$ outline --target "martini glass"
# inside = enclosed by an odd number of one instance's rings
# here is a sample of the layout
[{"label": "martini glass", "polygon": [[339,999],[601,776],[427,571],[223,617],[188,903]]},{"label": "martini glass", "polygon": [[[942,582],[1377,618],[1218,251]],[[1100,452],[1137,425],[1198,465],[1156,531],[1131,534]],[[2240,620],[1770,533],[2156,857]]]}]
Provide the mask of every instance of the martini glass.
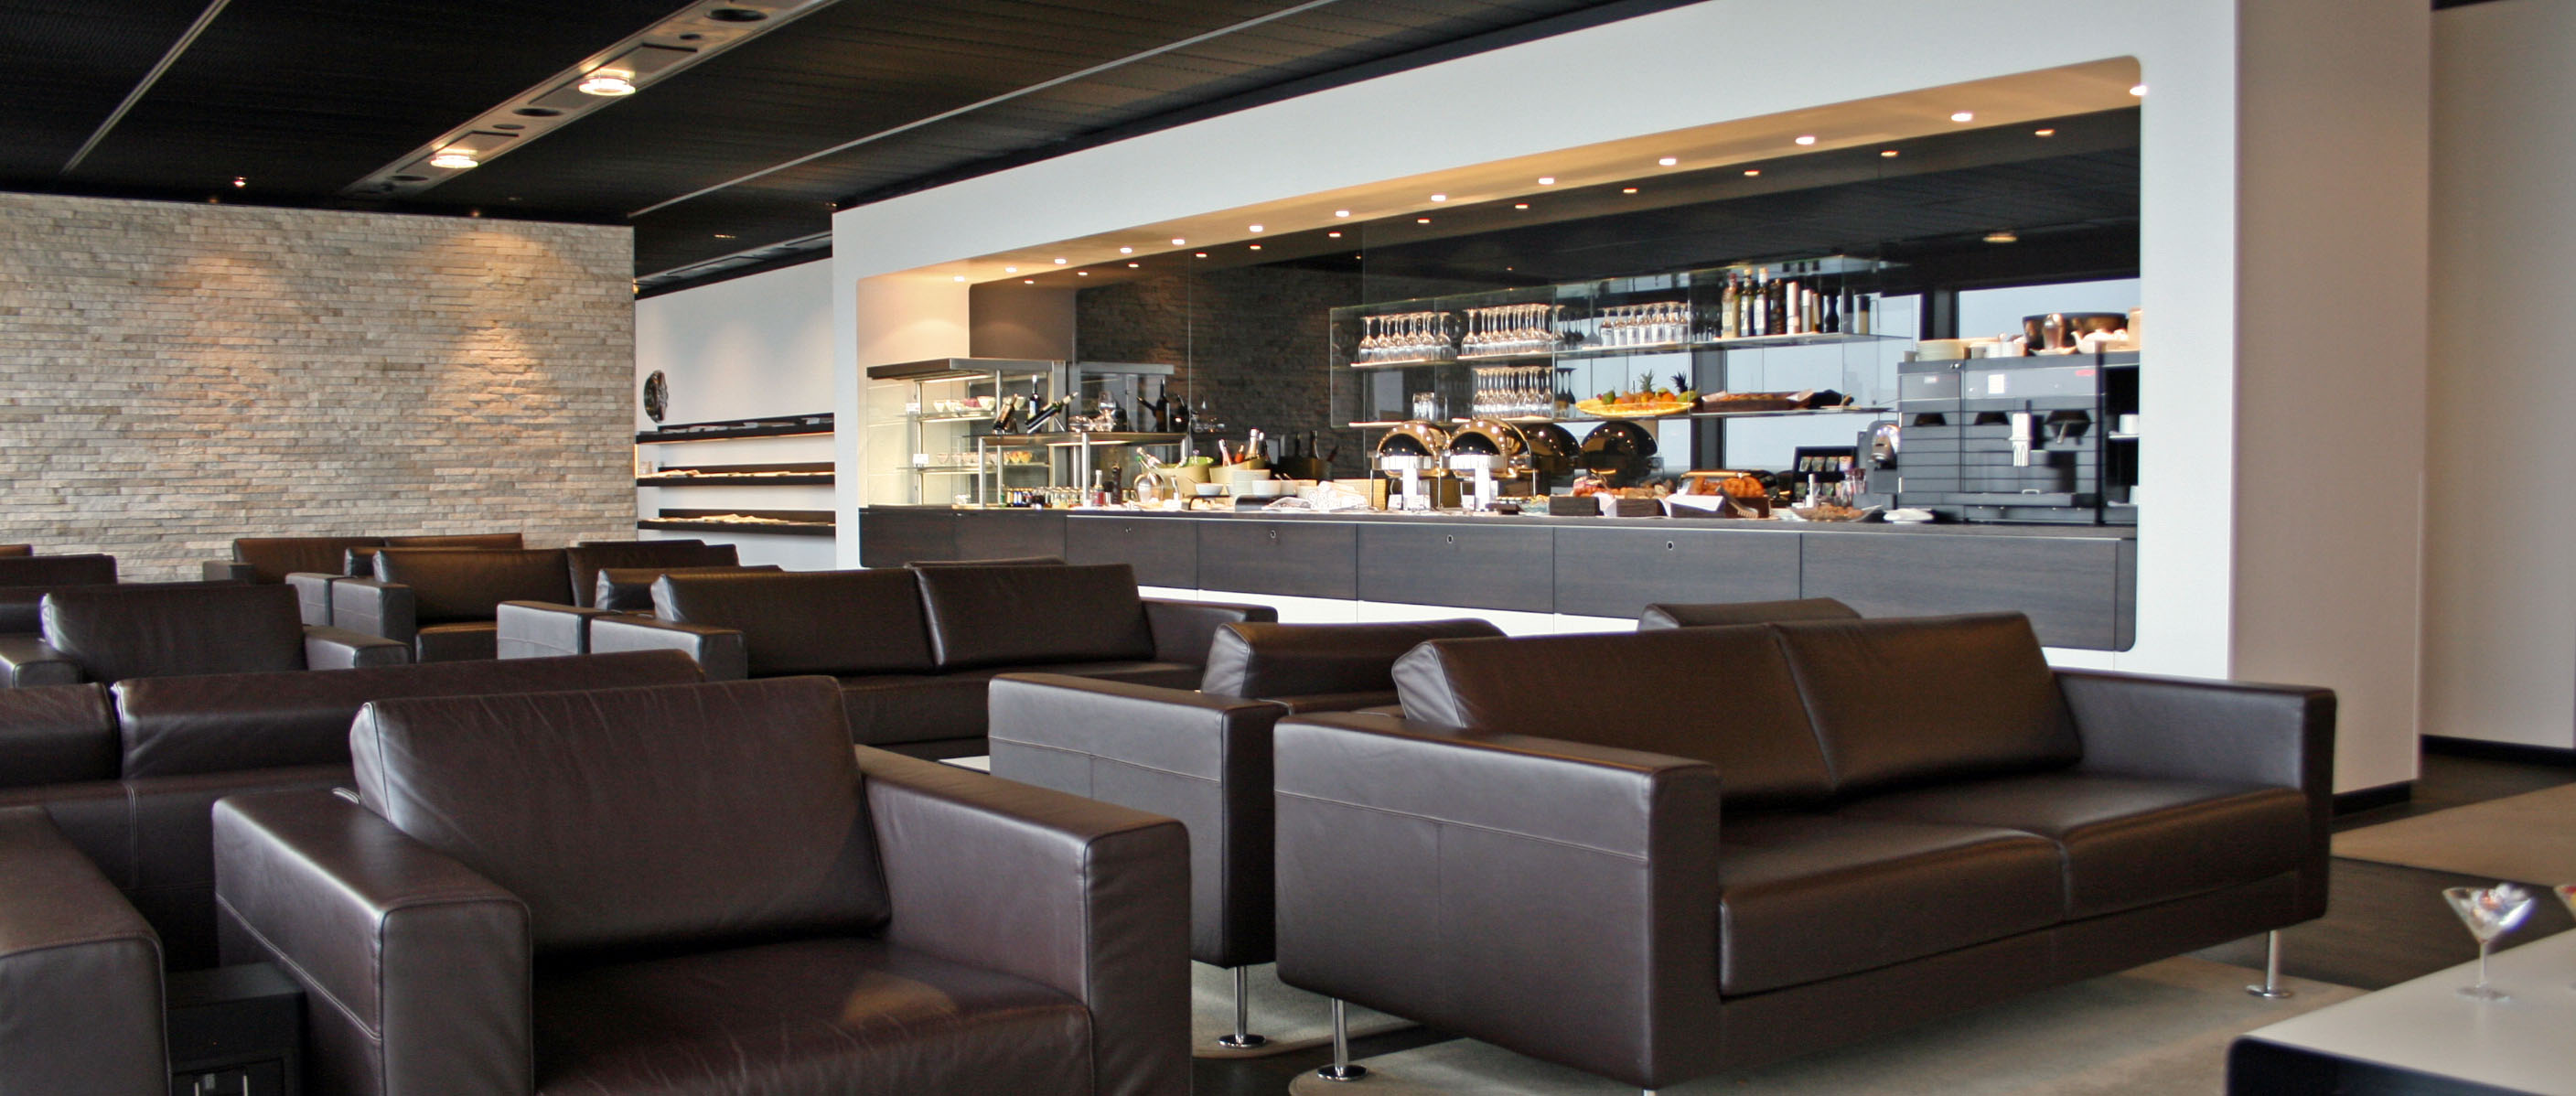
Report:
[{"label": "martini glass", "polygon": [[2510,1000],[2510,995],[2491,986],[2488,977],[2488,960],[2494,940],[2518,927],[2532,911],[2537,897],[2533,893],[2508,883],[2500,883],[2491,888],[2457,887],[2444,889],[2443,895],[2479,944],[2479,976],[2475,985],[2457,990],[2463,996],[2483,1001],[2498,1002]]}]

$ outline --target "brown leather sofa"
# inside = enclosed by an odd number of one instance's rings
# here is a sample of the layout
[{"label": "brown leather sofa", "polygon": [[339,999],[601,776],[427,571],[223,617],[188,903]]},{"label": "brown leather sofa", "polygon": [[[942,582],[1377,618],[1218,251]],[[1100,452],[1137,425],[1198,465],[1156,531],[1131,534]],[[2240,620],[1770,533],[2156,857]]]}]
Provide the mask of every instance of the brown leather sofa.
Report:
[{"label": "brown leather sofa", "polygon": [[561,694],[373,703],[353,729],[358,801],[315,792],[231,797],[217,805],[214,824],[225,959],[274,961],[305,989],[310,1088],[335,1093],[580,1093],[903,1092],[1180,1096],[1189,1090],[1186,843],[1174,821],[848,744],[834,682],[803,678]]},{"label": "brown leather sofa", "polygon": [[778,565],[614,566],[596,569],[587,601],[578,605],[523,601],[503,602],[496,610],[496,647],[499,658],[546,657],[589,652],[590,619],[613,614],[648,617],[653,616],[652,585],[665,574],[720,574],[782,571]]},{"label": "brown leather sofa", "polygon": [[409,648],[363,634],[300,624],[293,592],[282,587],[221,583],[54,588],[43,597],[37,635],[0,635],[0,683],[18,687],[92,681],[110,684],[127,678],[278,670],[339,669],[410,662]]},{"label": "brown leather sofa", "polygon": [[1225,624],[1276,619],[1268,607],[1141,598],[1126,564],[1098,566],[986,566],[749,574],[668,574],[654,584],[655,617],[601,616],[589,621],[593,651],[674,648],[691,652],[713,681],[820,673],[841,681],[852,741],[918,757],[943,758],[986,754],[987,684],[1002,672],[1031,671],[1186,688],[1199,683],[1215,633]]},{"label": "brown leather sofa", "polygon": [[41,602],[47,592],[57,589],[117,584],[118,579],[116,559],[109,554],[85,554],[64,556],[0,557],[0,634],[33,635],[41,631]]},{"label": "brown leather sofa", "polygon": [[1297,715],[1276,727],[1279,971],[1285,982],[1647,1089],[1850,1042],[1908,1024],[2304,921],[2325,912],[2334,695],[2322,689],[2051,670],[2020,614],[1829,621],[1531,639],[1433,641],[1403,658],[1394,672],[1406,716]]},{"label": "brown leather sofa", "polygon": [[1258,1046],[1267,1040],[1248,1030],[1246,967],[1271,961],[1274,951],[1271,731],[1278,718],[1295,712],[1356,710],[1395,703],[1392,667],[1398,657],[1426,640],[1502,635],[1481,619],[1355,624],[1235,623],[1217,631],[1199,691],[1043,673],[1010,673],[995,677],[990,689],[990,771],[994,775],[1176,818],[1188,829],[1191,852],[1191,959],[1234,970],[1236,1031],[1221,1042],[1230,1047]]},{"label": "brown leather sofa", "polygon": [[429,547],[515,549],[525,546],[520,533],[448,535],[267,537],[237,538],[233,543],[231,560],[206,562],[201,566],[206,579],[271,584],[283,584],[288,574],[302,572],[338,575],[351,573],[344,570],[347,551],[354,547]]},{"label": "brown leather sofa", "polygon": [[[698,681],[695,665],[673,653],[651,652],[610,657],[399,666],[345,671],[223,674],[0,690],[0,807],[39,806],[155,926],[174,968],[205,966],[213,962],[212,863],[207,839],[208,811],[217,797],[238,792],[345,785],[350,780],[347,729],[360,707],[370,700],[400,697],[510,693]],[[6,888],[0,888],[0,922],[17,923]]]},{"label": "brown leather sofa", "polygon": [[414,649],[416,661],[427,662],[496,658],[496,617],[499,604],[515,600],[566,602],[571,599],[566,549],[474,550],[384,548],[374,556],[375,578],[341,578],[330,585],[333,619],[339,627],[398,641]]},{"label": "brown leather sofa", "polygon": [[1681,604],[1650,603],[1640,614],[1637,628],[1641,631],[1681,627],[1725,626],[1819,619],[1859,619],[1861,614],[1836,598],[1813,598],[1749,602]]}]

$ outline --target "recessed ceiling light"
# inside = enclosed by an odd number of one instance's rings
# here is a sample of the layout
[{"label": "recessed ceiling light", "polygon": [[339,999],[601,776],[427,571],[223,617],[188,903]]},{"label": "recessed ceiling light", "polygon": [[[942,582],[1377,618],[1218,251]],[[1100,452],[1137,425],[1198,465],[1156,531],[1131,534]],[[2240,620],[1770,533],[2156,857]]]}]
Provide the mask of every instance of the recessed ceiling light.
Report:
[{"label": "recessed ceiling light", "polygon": [[1250,250],[1262,250],[1262,245],[1257,244],[1248,245]]},{"label": "recessed ceiling light", "polygon": [[1256,233],[1260,233],[1265,231],[1265,226],[1260,224],[1253,224],[1249,226],[1249,231]]},{"label": "recessed ceiling light", "polygon": [[1448,196],[1444,193],[1435,193],[1430,196],[1430,200],[1436,203],[1448,201]]},{"label": "recessed ceiling light", "polygon": [[1556,178],[1552,176],[1544,176],[1537,179],[1538,185],[1554,185],[1556,182]]},{"label": "recessed ceiling light", "polygon": [[1130,269],[1140,268],[1142,264],[1134,262],[1130,262],[1125,265]]},{"label": "recessed ceiling light", "polygon": [[2017,242],[2018,238],[2016,233],[2010,230],[1999,230],[1988,234],[1983,237],[1984,242],[1995,244],[2007,244]]},{"label": "recessed ceiling light", "polygon": [[246,177],[237,176],[232,180],[232,185],[237,188],[246,187],[247,183]]},{"label": "recessed ceiling light", "polygon": [[1339,238],[1344,234],[1339,231],[1332,231],[1328,233],[1328,238]]},{"label": "recessed ceiling light", "polygon": [[962,283],[968,280],[965,275],[957,275],[953,277],[952,281]]},{"label": "recessed ceiling light", "polygon": [[1017,273],[1020,269],[1015,266],[1005,266],[1005,273]]},{"label": "recessed ceiling light", "polygon": [[1793,143],[1802,146],[1811,146],[1815,144],[1818,139],[1813,135],[1800,135],[1794,139]]},{"label": "recessed ceiling light", "polygon": [[1068,261],[1066,258],[1058,257],[1053,260],[1055,265],[1066,265]]},{"label": "recessed ceiling light", "polygon": [[1077,271],[1076,273],[1078,277],[1083,276],[1088,276],[1089,271]]},{"label": "recessed ceiling light", "polygon": [[1967,111],[1954,112],[1950,117],[1953,122],[1964,123],[1972,121],[1975,118],[1973,112]]},{"label": "recessed ceiling light", "polygon": [[2054,136],[2057,131],[2053,128],[2041,128],[2034,131],[2034,136],[2045,138]]},{"label": "recessed ceiling light", "polygon": [[1886,149],[1880,151],[1879,155],[1884,158],[1893,158],[1899,155],[1899,150],[1893,149]]},{"label": "recessed ceiling light", "polygon": [[1668,156],[1658,159],[1658,166],[1670,167],[1678,165],[1678,158]]},{"label": "recessed ceiling light", "polygon": [[593,72],[577,85],[577,90],[586,94],[603,97],[620,97],[634,94],[638,89],[631,81],[631,73],[609,69],[601,69]]},{"label": "recessed ceiling light", "polygon": [[1204,252],[1197,252],[1193,257],[1200,259],[1204,259],[1208,257],[1208,253]]},{"label": "recessed ceiling light", "polygon": [[2128,93],[2135,97],[2144,97],[2147,93],[2148,89],[2148,85],[2142,83],[2131,86]]},{"label": "recessed ceiling light", "polygon": [[1639,188],[1633,187],[1627,187],[1622,189],[1622,194],[1634,194],[1639,192]]},{"label": "recessed ceiling light", "polygon": [[1119,250],[1119,254],[1133,254],[1134,248],[1130,246],[1122,246]]},{"label": "recessed ceiling light", "polygon": [[1172,238],[1171,243],[1175,246],[1184,246],[1187,241],[1183,238]]},{"label": "recessed ceiling light", "polygon": [[458,150],[450,150],[439,153],[431,158],[430,163],[433,167],[458,170],[469,169],[479,166],[479,160],[469,152]]},{"label": "recessed ceiling light", "polygon": [[1742,173],[1747,177],[1758,177],[1761,173],[1761,169],[1747,169]]},{"label": "recessed ceiling light", "polygon": [[1033,279],[1024,279],[1024,284],[1031,285],[1035,284]]},{"label": "recessed ceiling light", "polygon": [[1417,224],[1428,224],[1432,223],[1430,218],[1426,217],[1417,218]]},{"label": "recessed ceiling light", "polygon": [[1521,210],[1525,210],[1530,208],[1530,203],[1515,203],[1513,208]]},{"label": "recessed ceiling light", "polygon": [[1352,215],[1351,211],[1346,209],[1342,209],[1334,211],[1334,216],[1338,218],[1346,218]]},{"label": "recessed ceiling light", "polygon": [[732,239],[736,238],[736,234],[720,233],[715,233],[713,238],[722,239]]}]

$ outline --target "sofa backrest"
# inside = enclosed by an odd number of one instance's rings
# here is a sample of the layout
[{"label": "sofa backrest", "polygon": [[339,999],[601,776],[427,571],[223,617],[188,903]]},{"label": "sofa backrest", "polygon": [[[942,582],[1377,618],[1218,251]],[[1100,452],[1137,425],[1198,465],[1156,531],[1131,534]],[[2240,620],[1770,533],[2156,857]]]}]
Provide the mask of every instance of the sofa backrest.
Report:
[{"label": "sofa backrest", "polygon": [[397,548],[389,546],[375,556],[375,578],[412,587],[418,625],[494,620],[501,601],[527,600],[566,605],[572,601],[564,549],[505,549]]},{"label": "sofa backrest", "polygon": [[1393,666],[1398,658],[1422,642],[1440,639],[1498,637],[1504,633],[1484,620],[1461,619],[1417,622],[1341,624],[1232,623],[1216,630],[1200,688],[1210,695],[1264,698],[1287,698],[1339,693],[1386,692],[1394,689]]},{"label": "sofa backrest", "polygon": [[1718,766],[1727,812],[1823,803],[1833,792],[1830,772],[1779,645],[1767,627],[1758,625],[1601,634],[1440,640],[1423,644],[1397,660],[1393,674],[1406,720],[1435,727],[1556,738],[1703,760]]},{"label": "sofa backrest", "polygon": [[1691,604],[1650,604],[1640,613],[1638,630],[1684,627],[1744,625],[1815,619],[1858,619],[1860,614],[1838,599],[1819,597],[1800,599],[1748,602]]},{"label": "sofa backrest", "polygon": [[413,838],[457,859],[526,902],[537,954],[812,933],[860,934],[883,925],[891,908],[836,685],[827,679],[807,677],[565,693],[382,701],[369,704],[350,731],[361,802]]},{"label": "sofa backrest", "polygon": [[596,571],[589,606],[609,611],[648,612],[653,608],[652,587],[664,574],[724,574],[780,572],[783,568],[773,565],[722,565],[671,567],[618,567],[602,568]]},{"label": "sofa backrest", "polygon": [[0,557],[22,557],[34,555],[33,546],[29,544],[0,544]]},{"label": "sofa backrest", "polygon": [[103,554],[78,554],[74,555],[31,556],[0,558],[0,587],[44,587],[111,584],[117,582],[117,567],[115,556]]},{"label": "sofa backrest", "polygon": [[379,546],[385,538],[373,536],[323,536],[306,537],[240,538],[233,541],[233,560],[252,566],[256,582],[268,584],[283,583],[285,574],[301,572],[342,574],[346,550],[354,546]]},{"label": "sofa backrest", "polygon": [[[584,543],[566,550],[570,585],[579,607],[599,607],[594,595],[599,587],[598,575],[602,570],[616,568],[680,568],[738,566],[737,548],[731,544],[710,545],[698,539]],[[649,581],[642,593],[649,598]]]},{"label": "sofa backrest", "polygon": [[105,688],[97,683],[0,689],[0,789],[81,781],[114,779],[119,775],[115,727]]},{"label": "sofa backrest", "polygon": [[373,700],[435,696],[507,694],[694,682],[701,679],[694,660],[681,651],[667,650],[544,658],[427,663],[367,669],[150,678],[119,682],[114,688],[114,731],[120,752],[118,771],[127,779],[348,762],[349,729],[360,708]]},{"label": "sofa backrest", "polygon": [[71,588],[48,592],[41,609],[43,641],[76,661],[88,679],[110,684],[126,678],[196,674],[296,670],[305,668],[303,629],[296,591],[283,585],[204,584],[194,585]]},{"label": "sofa backrest", "polygon": [[1932,782],[2063,766],[2079,760],[2082,749],[2057,683],[2027,618],[2016,612],[1940,617],[1800,621],[1773,625],[1842,795],[1858,795]]},{"label": "sofa backrest", "polygon": [[1003,565],[915,568],[933,651],[942,670],[1095,661],[1150,659],[1156,649],[1131,568],[1125,564],[1101,565]]},{"label": "sofa backrest", "polygon": [[406,548],[429,548],[434,547],[515,550],[525,548],[524,539],[521,533],[506,533],[390,536],[383,538],[384,546]]},{"label": "sofa backrest", "polygon": [[0,587],[0,634],[32,634],[42,632],[41,609],[44,596],[57,590],[92,588],[127,591],[220,585],[240,585],[232,580],[145,583],[89,584],[58,587]]},{"label": "sofa backrest", "polygon": [[740,630],[744,633],[749,675],[759,677],[812,673],[839,675],[928,672],[936,668],[912,572],[889,569],[798,572],[666,575],[655,582],[652,594],[656,616],[668,621]]},{"label": "sofa backrest", "polygon": [[1057,556],[1026,556],[1022,557],[1002,557],[981,559],[931,560],[908,561],[904,566],[912,568],[934,568],[1000,566],[1062,566],[1067,564],[1067,560]]}]

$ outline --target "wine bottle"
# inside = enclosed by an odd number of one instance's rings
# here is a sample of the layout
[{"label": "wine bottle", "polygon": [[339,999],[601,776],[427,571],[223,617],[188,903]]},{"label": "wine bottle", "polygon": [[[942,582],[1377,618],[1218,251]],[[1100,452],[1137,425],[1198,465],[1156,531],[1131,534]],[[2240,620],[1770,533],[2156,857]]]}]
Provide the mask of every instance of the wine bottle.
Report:
[{"label": "wine bottle", "polygon": [[1836,334],[1840,332],[1841,322],[1838,294],[1827,293],[1825,296],[1819,331],[1826,334]]},{"label": "wine bottle", "polygon": [[1735,338],[1738,333],[1738,311],[1739,305],[1737,280],[1731,273],[1724,283],[1721,294],[1720,329],[1718,333],[1720,338]]}]

